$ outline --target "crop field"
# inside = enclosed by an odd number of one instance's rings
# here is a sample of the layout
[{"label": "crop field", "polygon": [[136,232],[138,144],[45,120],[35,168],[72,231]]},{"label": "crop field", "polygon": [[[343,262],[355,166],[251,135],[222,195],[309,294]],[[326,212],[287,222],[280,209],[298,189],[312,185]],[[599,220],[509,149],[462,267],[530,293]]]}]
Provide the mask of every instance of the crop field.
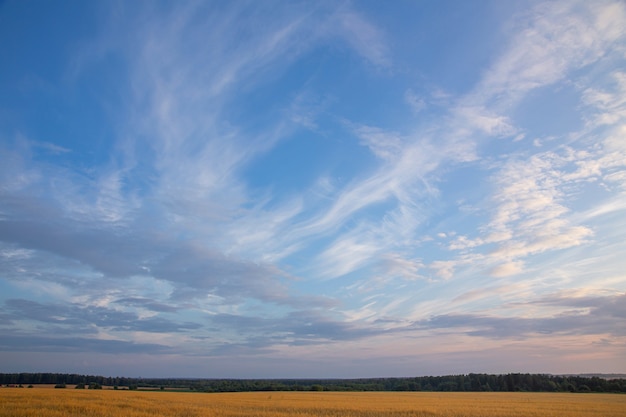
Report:
[{"label": "crop field", "polygon": [[235,416],[280,417],[295,416],[300,417],[327,416],[372,417],[376,416],[403,417],[413,416],[418,417],[573,417],[593,416],[600,417],[626,417],[626,395],[616,394],[516,393],[428,393],[424,392],[402,393],[380,392],[282,392],[218,393],[142,392],[138,391],[30,389],[0,389],[0,416],[23,417],[162,417],[228,417]]}]

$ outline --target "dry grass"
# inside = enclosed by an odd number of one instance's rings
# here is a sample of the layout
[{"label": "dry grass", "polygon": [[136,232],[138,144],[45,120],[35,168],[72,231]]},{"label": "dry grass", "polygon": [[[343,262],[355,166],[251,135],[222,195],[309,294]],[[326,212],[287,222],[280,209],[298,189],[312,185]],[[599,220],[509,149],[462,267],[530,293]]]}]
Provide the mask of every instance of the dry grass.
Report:
[{"label": "dry grass", "polygon": [[328,416],[370,417],[379,416],[399,417],[403,416],[426,417],[540,417],[626,417],[626,395],[612,394],[496,393],[345,393],[287,392],[231,393],[219,394],[91,390],[16,389],[0,389],[0,416],[23,417],[182,417],[230,417],[234,416],[273,417],[295,416],[299,417]]}]

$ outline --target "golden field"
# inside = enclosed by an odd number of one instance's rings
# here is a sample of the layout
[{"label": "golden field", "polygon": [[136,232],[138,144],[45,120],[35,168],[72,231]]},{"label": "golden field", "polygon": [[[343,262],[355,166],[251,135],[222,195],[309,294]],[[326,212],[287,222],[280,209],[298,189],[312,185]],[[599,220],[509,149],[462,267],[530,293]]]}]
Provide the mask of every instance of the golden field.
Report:
[{"label": "golden field", "polygon": [[614,394],[522,393],[448,393],[414,392],[410,393],[372,392],[288,392],[210,393],[143,392],[138,391],[2,388],[0,392],[0,416],[24,417],[210,417],[248,416],[253,417],[296,417],[331,416],[368,417],[381,416],[398,417],[402,416],[429,417],[581,417],[586,416],[609,417],[626,417],[626,395]]}]

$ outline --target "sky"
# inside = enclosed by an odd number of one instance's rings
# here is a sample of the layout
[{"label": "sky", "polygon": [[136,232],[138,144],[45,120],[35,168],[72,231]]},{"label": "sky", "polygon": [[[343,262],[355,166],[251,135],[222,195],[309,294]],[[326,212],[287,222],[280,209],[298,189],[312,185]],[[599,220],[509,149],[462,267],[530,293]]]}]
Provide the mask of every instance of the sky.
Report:
[{"label": "sky", "polygon": [[60,372],[137,377],[267,378],[345,378],[491,373],[626,373],[626,4],[622,1],[290,1],[10,1],[0,1],[0,372]]}]

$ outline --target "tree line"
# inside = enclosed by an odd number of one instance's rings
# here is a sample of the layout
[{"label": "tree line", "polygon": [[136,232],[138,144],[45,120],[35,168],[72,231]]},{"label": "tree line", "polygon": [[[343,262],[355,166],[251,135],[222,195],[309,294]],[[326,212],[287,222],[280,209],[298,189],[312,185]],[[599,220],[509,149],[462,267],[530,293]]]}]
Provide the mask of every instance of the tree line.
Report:
[{"label": "tree line", "polygon": [[0,385],[13,386],[39,384],[54,384],[59,386],[72,385],[84,386],[97,384],[102,386],[123,387],[129,389],[145,388],[152,389],[181,389],[202,392],[284,391],[468,391],[472,392],[489,391],[567,392],[589,392],[626,393],[626,378],[605,378],[597,376],[559,376],[544,374],[531,374],[513,373],[500,375],[486,374],[473,374],[395,378],[331,379],[205,379],[108,377],[92,375],[52,373],[0,373]]}]

